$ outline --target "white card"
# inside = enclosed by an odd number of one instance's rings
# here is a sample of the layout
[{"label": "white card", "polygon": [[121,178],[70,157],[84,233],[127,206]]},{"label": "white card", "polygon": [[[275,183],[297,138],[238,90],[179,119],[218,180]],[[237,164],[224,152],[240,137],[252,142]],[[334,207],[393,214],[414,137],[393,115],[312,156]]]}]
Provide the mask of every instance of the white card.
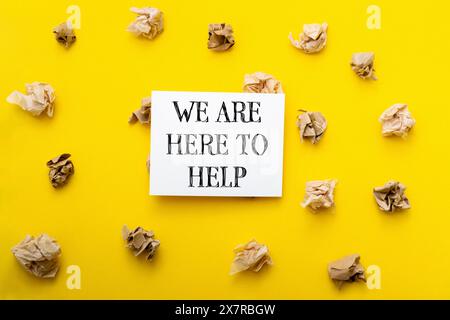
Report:
[{"label": "white card", "polygon": [[282,193],[284,118],[284,94],[225,93],[205,92],[186,92],[152,91],[151,121],[150,195],[183,196],[225,196],[248,197],[281,197]]}]

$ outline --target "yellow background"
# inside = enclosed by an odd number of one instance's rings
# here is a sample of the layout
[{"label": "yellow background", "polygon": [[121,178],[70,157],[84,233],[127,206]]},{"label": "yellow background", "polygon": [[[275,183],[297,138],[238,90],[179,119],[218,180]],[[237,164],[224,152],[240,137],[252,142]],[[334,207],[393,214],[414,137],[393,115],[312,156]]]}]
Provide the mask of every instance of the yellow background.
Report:
[{"label": "yellow background", "polygon": [[[0,68],[1,72],[0,107],[0,299],[28,298],[213,299],[313,299],[450,298],[450,213],[448,208],[449,158],[448,51],[448,2],[426,1],[419,4],[409,1],[274,1],[100,1],[82,0],[70,1],[0,1]],[[149,127],[127,124],[128,116],[152,90],[215,91],[241,92],[244,74],[257,71],[272,74],[282,82],[286,97],[283,197],[270,199],[150,197],[145,163],[149,148]],[[19,265],[9,250],[28,234],[37,235],[44,232],[56,238],[62,246],[61,269],[55,280],[36,279]],[[351,253],[360,253],[363,265],[379,265],[382,273],[382,290],[370,290],[362,283],[346,285],[339,291],[327,276],[326,263]],[[35,81],[50,82],[57,92],[55,118],[35,117],[4,100],[14,89],[25,91],[24,84]],[[246,273],[232,277],[228,275],[234,247],[253,238],[268,245],[275,263],[258,274]],[[310,179],[338,178],[335,209],[315,215],[299,206],[304,194],[304,183]],[[134,257],[124,246],[120,231],[123,224],[153,229],[162,244],[153,263]],[[378,118],[382,111],[396,102],[407,102],[417,124],[407,139],[382,137]],[[151,5],[165,13],[165,31],[153,41],[139,39],[124,30],[135,17],[128,8]],[[405,183],[412,210],[387,215],[377,209],[371,190],[391,179]],[[329,22],[329,43],[321,54],[307,55],[292,47],[287,37],[290,30],[297,36],[304,23]],[[321,111],[330,124],[320,144],[301,143],[295,123],[298,108]],[[76,31],[79,40],[68,51],[55,41],[51,29],[66,19],[66,8],[73,3],[81,7],[81,29]],[[76,173],[65,188],[55,191],[48,182],[46,161],[64,152],[71,153]],[[215,53],[206,49],[208,23],[229,22],[235,30],[236,45],[229,52]],[[362,81],[348,67],[352,52],[375,51],[375,65],[379,81]],[[66,289],[66,267],[79,264],[82,276],[82,290]],[[368,30],[366,8],[371,4],[378,4],[382,11],[382,30]]]}]

